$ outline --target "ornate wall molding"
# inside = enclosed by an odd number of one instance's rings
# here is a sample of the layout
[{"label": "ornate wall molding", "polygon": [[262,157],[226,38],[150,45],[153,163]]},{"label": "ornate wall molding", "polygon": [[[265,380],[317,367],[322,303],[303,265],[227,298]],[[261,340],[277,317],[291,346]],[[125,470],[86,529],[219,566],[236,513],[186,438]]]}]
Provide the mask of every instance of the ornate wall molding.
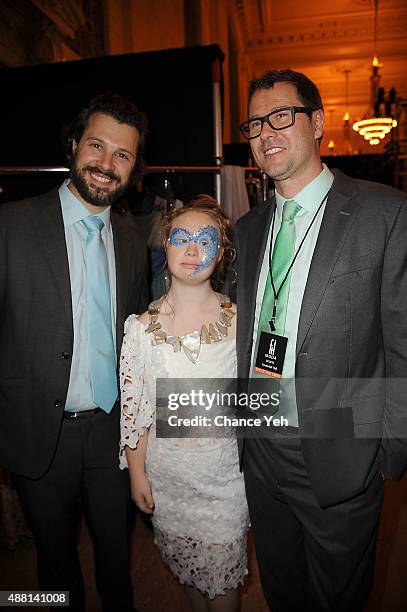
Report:
[{"label": "ornate wall molding", "polygon": [[63,33],[70,38],[75,38],[75,32],[85,25],[86,21],[86,17],[83,8],[84,3],[80,0],[64,0],[64,2],[60,2],[53,0],[32,0],[32,3],[38,7],[56,26],[61,33]]},{"label": "ornate wall molding", "polygon": [[[264,47],[286,45],[320,44],[322,41],[327,43],[346,40],[373,41],[374,34],[373,23],[369,20],[357,20],[345,18],[344,19],[320,21],[311,24],[306,28],[299,28],[293,23],[280,23],[272,28],[269,33],[262,36],[258,35],[255,39],[248,40],[247,44],[248,50],[258,47]],[[403,18],[382,20],[378,29],[378,41],[397,38],[404,38],[407,33],[407,10]]]},{"label": "ornate wall molding", "polygon": [[5,0],[0,3],[0,63],[6,66],[18,66],[57,61],[77,59],[101,55],[105,53],[104,19],[103,3],[99,0],[66,0],[62,2],[51,0]]},{"label": "ornate wall molding", "polygon": [[235,0],[236,11],[238,16],[239,21],[242,34],[247,45],[249,40],[249,36],[248,21],[246,13],[245,4],[245,0]]}]

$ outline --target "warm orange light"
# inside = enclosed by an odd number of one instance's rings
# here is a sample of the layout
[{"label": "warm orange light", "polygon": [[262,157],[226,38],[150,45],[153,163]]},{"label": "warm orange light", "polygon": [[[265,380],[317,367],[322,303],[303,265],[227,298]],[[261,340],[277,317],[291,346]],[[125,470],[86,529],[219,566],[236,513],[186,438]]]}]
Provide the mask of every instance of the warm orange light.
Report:
[{"label": "warm orange light", "polygon": [[391,129],[397,125],[397,121],[389,117],[381,117],[377,118],[366,119],[355,122],[352,127],[357,132],[372,144],[378,144],[391,130]]},{"label": "warm orange light", "polygon": [[350,117],[350,115],[348,111],[347,110],[343,116],[343,120],[345,121],[349,121]]},{"label": "warm orange light", "polygon": [[381,141],[384,137],[385,139],[385,134],[384,134],[381,132],[369,132],[364,135],[365,140],[377,139],[378,137]]},{"label": "warm orange light", "polygon": [[333,139],[331,138],[327,146],[328,146],[329,149],[334,149],[336,145],[335,144]]},{"label": "warm orange light", "polygon": [[391,127],[387,125],[380,125],[374,124],[376,125],[371,125],[366,127],[362,127],[359,131],[359,134],[363,136],[370,133],[375,133],[379,132],[384,135],[383,136],[387,134],[391,131]]},{"label": "warm orange light", "polygon": [[365,119],[355,122],[353,125],[353,129],[358,132],[362,126],[363,127],[371,125],[389,125],[393,128],[393,122],[396,121],[391,118],[385,117],[381,117],[377,118]]}]

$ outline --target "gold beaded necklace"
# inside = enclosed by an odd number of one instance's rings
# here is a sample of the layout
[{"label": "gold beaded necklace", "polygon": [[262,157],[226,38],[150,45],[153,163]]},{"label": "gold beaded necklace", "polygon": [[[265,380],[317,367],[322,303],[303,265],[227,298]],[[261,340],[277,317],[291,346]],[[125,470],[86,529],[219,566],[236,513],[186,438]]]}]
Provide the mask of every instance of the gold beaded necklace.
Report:
[{"label": "gold beaded necklace", "polygon": [[232,304],[228,296],[217,293],[221,310],[217,321],[202,326],[200,331],[196,330],[182,336],[170,335],[164,330],[163,330],[158,318],[162,304],[166,296],[162,296],[161,298],[150,303],[148,309],[149,323],[144,333],[151,334],[151,341],[153,346],[165,343],[170,344],[173,348],[174,352],[178,352],[182,349],[188,358],[192,363],[196,363],[199,355],[201,343],[209,344],[219,342],[228,336],[228,329],[231,325],[236,312],[232,310]]}]

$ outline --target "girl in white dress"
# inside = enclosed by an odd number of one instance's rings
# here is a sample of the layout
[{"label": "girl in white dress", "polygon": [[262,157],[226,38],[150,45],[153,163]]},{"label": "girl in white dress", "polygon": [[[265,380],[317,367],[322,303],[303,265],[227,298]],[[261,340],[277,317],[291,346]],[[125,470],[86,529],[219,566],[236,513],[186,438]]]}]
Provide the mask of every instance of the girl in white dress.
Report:
[{"label": "girl in white dress", "polygon": [[200,196],[187,206],[170,214],[164,226],[164,237],[171,283],[168,293],[150,305],[149,310],[139,317],[132,315],[126,320],[120,367],[122,398],[121,443],[120,465],[129,468],[132,498],[141,510],[152,515],[156,543],[164,560],[185,587],[195,611],[235,612],[238,607],[237,587],[247,572],[246,543],[248,516],[243,479],[238,466],[237,444],[235,437],[167,438],[156,437],[155,383],[157,378],[236,378],[235,321],[235,308],[228,298],[215,292],[210,280],[222,272],[233,256],[230,225],[216,201],[208,196]]}]

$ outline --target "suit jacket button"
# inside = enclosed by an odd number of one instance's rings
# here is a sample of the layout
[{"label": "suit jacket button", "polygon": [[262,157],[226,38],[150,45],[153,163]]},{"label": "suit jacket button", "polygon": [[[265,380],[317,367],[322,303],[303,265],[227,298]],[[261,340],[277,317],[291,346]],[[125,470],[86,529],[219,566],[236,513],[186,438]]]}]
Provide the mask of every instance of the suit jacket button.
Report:
[{"label": "suit jacket button", "polygon": [[71,357],[70,353],[66,352],[62,352],[61,355],[62,358],[65,359],[69,359]]},{"label": "suit jacket button", "polygon": [[63,402],[60,400],[55,400],[54,404],[56,408],[57,407],[58,408],[63,406]]}]

